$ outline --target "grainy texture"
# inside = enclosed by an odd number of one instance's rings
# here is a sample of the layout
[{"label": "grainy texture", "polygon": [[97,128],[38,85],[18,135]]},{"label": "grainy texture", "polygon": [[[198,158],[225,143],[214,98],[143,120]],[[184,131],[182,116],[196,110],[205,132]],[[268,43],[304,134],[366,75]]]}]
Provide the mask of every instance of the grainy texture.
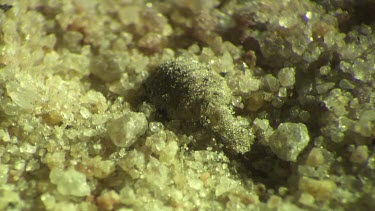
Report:
[{"label": "grainy texture", "polygon": [[233,110],[231,105],[232,93],[224,79],[217,73],[209,69],[208,66],[200,64],[196,61],[176,60],[178,61],[170,61],[162,64],[153,71],[146,83],[146,91],[150,101],[160,109],[166,111],[169,119],[176,119],[189,120],[193,122],[198,122],[216,135],[222,142],[226,150],[233,154],[242,154],[249,151],[253,140],[253,134],[247,129],[241,125],[233,114]]},{"label": "grainy texture", "polygon": [[[106,0],[2,0],[0,7],[0,210],[65,210],[80,211],[111,210],[324,210],[375,210],[375,29],[374,0]],[[144,83],[150,83],[149,89],[145,90]]]}]

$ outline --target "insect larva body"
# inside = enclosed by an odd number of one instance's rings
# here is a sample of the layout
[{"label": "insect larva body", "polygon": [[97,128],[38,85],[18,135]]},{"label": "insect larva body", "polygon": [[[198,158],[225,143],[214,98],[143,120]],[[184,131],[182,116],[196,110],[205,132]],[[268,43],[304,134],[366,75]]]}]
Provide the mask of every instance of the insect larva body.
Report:
[{"label": "insect larva body", "polygon": [[232,97],[232,93],[225,80],[217,73],[211,70],[206,66],[193,61],[184,61],[178,60],[164,63],[157,67],[151,74],[146,83],[146,92],[150,101],[160,110],[164,110],[170,119],[192,120],[201,124],[216,135],[224,146],[226,151],[232,154],[242,154],[250,150],[253,138],[253,134],[241,125],[233,114],[230,104]]}]

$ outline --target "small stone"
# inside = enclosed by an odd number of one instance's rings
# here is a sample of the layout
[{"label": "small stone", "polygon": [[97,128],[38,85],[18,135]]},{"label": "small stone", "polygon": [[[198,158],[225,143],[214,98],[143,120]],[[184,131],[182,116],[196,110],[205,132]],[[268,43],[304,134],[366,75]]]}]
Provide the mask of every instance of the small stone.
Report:
[{"label": "small stone", "polygon": [[198,190],[202,189],[203,185],[203,183],[200,179],[192,178],[188,180],[188,185],[191,189]]},{"label": "small stone", "polygon": [[271,136],[270,138],[269,145],[271,149],[279,158],[283,160],[295,162],[298,156],[301,152],[307,145],[310,139],[307,128],[304,124],[300,123],[292,123],[286,122],[288,123],[281,123]]},{"label": "small stone", "polygon": [[285,196],[288,192],[289,191],[287,187],[279,187],[278,192],[280,196]]},{"label": "small stone", "polygon": [[141,136],[145,133],[148,127],[148,123],[144,114],[142,113],[130,112],[126,112],[121,118],[110,121],[107,126],[108,133],[112,141],[116,146],[123,147],[128,147],[134,144],[138,139]]},{"label": "small stone", "polygon": [[26,161],[22,159],[18,159],[14,161],[13,168],[20,171],[24,171],[26,163]]},{"label": "small stone", "polygon": [[368,147],[365,145],[361,145],[363,146],[358,146],[352,153],[350,158],[351,162],[359,164],[363,163],[367,160],[369,155],[368,151]]},{"label": "small stone", "polygon": [[216,196],[219,196],[236,188],[237,188],[238,185],[236,181],[229,178],[223,177],[221,177],[219,181],[219,184],[216,186],[215,193]]},{"label": "small stone", "polygon": [[279,80],[281,85],[285,87],[292,86],[295,84],[295,69],[293,68],[284,68],[280,70],[278,74],[278,78]]},{"label": "small stone", "polygon": [[286,87],[281,87],[279,88],[278,97],[284,98],[288,96],[288,91]]},{"label": "small stone", "polygon": [[372,77],[371,78],[371,74],[374,70],[374,66],[364,59],[360,58],[357,58],[353,63],[352,65],[351,74],[353,77],[359,80],[364,82],[371,81]]},{"label": "small stone", "polygon": [[241,78],[240,77],[238,84],[239,82],[239,88],[241,92],[246,93],[255,91],[259,90],[259,89],[261,85],[261,81],[258,79],[252,78],[245,76]]},{"label": "small stone", "polygon": [[162,37],[160,34],[156,33],[148,33],[142,37],[138,42],[138,47],[148,53],[153,53],[159,51],[160,51],[162,42]]},{"label": "small stone", "polygon": [[119,15],[118,13],[119,19],[124,25],[139,24],[140,20],[140,16],[139,15],[141,11],[141,7],[140,7],[137,5],[134,5],[130,6],[124,7],[119,10]]},{"label": "small stone", "polygon": [[82,33],[77,31],[69,31],[63,34],[63,42],[70,51],[74,52],[78,52],[80,51],[80,47],[78,47],[82,41],[84,37]]},{"label": "small stone", "polygon": [[1,129],[0,132],[0,140],[3,142],[8,142],[10,141],[10,137],[8,131],[7,131],[3,129]]},{"label": "small stone", "polygon": [[305,192],[313,196],[316,200],[321,201],[327,200],[331,198],[333,194],[332,194],[335,189],[336,189],[336,185],[333,181],[329,180],[317,180],[305,177],[302,177],[299,182],[299,189],[304,192]]},{"label": "small stone", "polygon": [[266,119],[260,119],[256,118],[253,123],[256,128],[256,130],[261,139],[260,143],[264,142],[268,143],[270,137],[273,133],[273,129],[270,125],[268,120]]},{"label": "small stone", "polygon": [[250,50],[251,51],[247,51],[244,55],[243,58],[245,63],[250,67],[252,68],[256,66],[256,59],[257,61],[256,53],[254,51]]},{"label": "small stone", "polygon": [[145,175],[145,179],[149,184],[150,186],[158,190],[165,188],[169,181],[168,178],[169,178],[168,173],[169,175],[170,170],[167,166],[160,162],[158,159],[151,157],[146,167],[144,177]]},{"label": "small stone", "polygon": [[39,169],[40,168],[40,164],[38,160],[34,159],[31,159],[31,161],[30,159],[25,167],[25,170],[31,172],[29,171],[34,171]]},{"label": "small stone", "polygon": [[24,200],[21,199],[20,195],[21,194],[9,187],[9,185],[2,185],[1,188],[0,206],[0,210],[25,210],[25,204]]},{"label": "small stone", "polygon": [[87,119],[91,117],[92,115],[92,114],[87,108],[83,107],[82,107],[79,112],[80,112],[81,116],[85,119]]},{"label": "small stone", "polygon": [[116,163],[127,173],[134,179],[137,178],[139,178],[143,171],[144,171],[146,163],[145,159],[145,155],[141,152],[138,152],[137,150],[133,150],[129,152],[128,153]]},{"label": "small stone", "polygon": [[352,97],[351,95],[347,93],[342,91],[341,89],[335,88],[330,91],[329,95],[324,101],[325,104],[328,109],[337,115],[340,116],[347,114],[348,112],[346,109],[346,107],[351,99]]},{"label": "small stone", "polygon": [[279,86],[280,86],[279,82],[273,75],[269,74],[268,73],[265,77],[264,75],[264,79],[263,79],[266,86],[269,90],[269,91],[273,92],[277,92],[279,90]]},{"label": "small stone", "polygon": [[101,210],[113,210],[115,205],[119,203],[120,201],[120,197],[115,191],[111,190],[112,191],[106,191],[102,192],[100,196],[97,199],[97,203]]},{"label": "small stone", "polygon": [[114,171],[115,171],[115,165],[114,161],[110,160],[104,160],[99,156],[95,156],[97,157],[83,159],[80,170],[82,172],[88,177],[92,176],[98,178],[105,178],[109,175]]},{"label": "small stone", "polygon": [[151,132],[156,133],[163,129],[164,127],[162,123],[158,122],[150,122],[149,125],[149,130],[150,128]]},{"label": "small stone", "polygon": [[4,164],[0,164],[0,184],[5,184],[8,179],[9,173],[9,166]]},{"label": "small stone", "polygon": [[323,75],[328,75],[330,73],[331,69],[329,66],[322,66],[319,70],[320,74]]},{"label": "small stone", "polygon": [[74,211],[78,211],[79,209],[78,210],[78,206],[77,204],[73,204],[72,202],[63,201],[61,202],[57,202],[56,205],[55,205],[53,210],[60,211],[69,210]]},{"label": "small stone", "polygon": [[176,155],[179,148],[178,147],[177,142],[173,141],[169,141],[171,142],[168,142],[163,150],[162,150],[159,158],[161,162],[169,163],[173,161],[173,160]]},{"label": "small stone", "polygon": [[307,165],[311,166],[316,167],[324,163],[325,160],[323,155],[321,149],[317,148],[313,148],[308,155],[306,162],[306,166]]},{"label": "small stone", "polygon": [[330,90],[335,86],[335,83],[333,82],[326,82],[328,83],[323,83],[316,86],[316,91],[317,89],[318,94],[322,94],[326,93]]},{"label": "small stone", "polygon": [[313,206],[315,201],[314,197],[311,195],[307,193],[302,193],[299,199],[299,203],[300,203],[307,206]]},{"label": "small stone", "polygon": [[56,204],[56,200],[54,196],[48,193],[46,193],[42,195],[41,194],[40,198],[43,203],[44,206],[46,210],[52,210],[55,206]]},{"label": "small stone", "polygon": [[344,89],[351,90],[355,88],[355,85],[350,82],[350,81],[346,79],[342,79],[339,83],[340,88]]},{"label": "small stone", "polygon": [[290,202],[285,202],[281,203],[277,210],[290,211],[303,211],[303,209],[302,209]]},{"label": "small stone", "polygon": [[[13,82],[13,81],[6,84],[7,93],[9,97],[13,100],[13,102],[22,108],[28,110],[32,110],[36,107],[34,106],[37,105],[41,103],[43,98],[42,98],[38,92],[38,88],[36,87],[28,87],[29,83],[23,83]],[[31,85],[35,86],[34,84]]]},{"label": "small stone", "polygon": [[267,203],[267,207],[273,209],[277,208],[281,205],[283,201],[281,197],[279,196],[273,195],[268,199]]},{"label": "small stone", "polygon": [[231,101],[232,106],[238,108],[242,109],[244,108],[244,104],[242,102],[242,97],[240,96],[233,96],[232,100]]},{"label": "small stone", "polygon": [[149,147],[153,153],[155,153],[159,155],[160,153],[164,148],[166,144],[166,139],[167,139],[165,131],[163,130],[164,131],[159,131],[159,132],[152,135],[146,138],[146,140],[145,145]]},{"label": "small stone", "polygon": [[299,114],[300,119],[305,122],[307,122],[310,118],[311,116],[309,112],[307,111],[301,111]]},{"label": "small stone", "polygon": [[128,205],[135,204],[137,201],[137,197],[135,193],[134,194],[134,189],[128,186],[124,186],[120,191],[120,199],[123,204]]},{"label": "small stone", "polygon": [[59,168],[53,168],[50,173],[49,177],[50,179],[53,184],[57,185],[57,188],[58,192],[64,195],[69,195],[81,197],[82,196],[86,196],[90,194],[90,188],[86,181],[86,176],[80,172],[77,171],[71,168],[72,169],[65,170],[65,171]]},{"label": "small stone", "polygon": [[360,134],[365,137],[372,137],[374,133],[375,129],[375,111],[373,110],[365,110],[360,116],[360,117],[359,121],[355,124],[354,129],[354,131]]},{"label": "small stone", "polygon": [[[368,169],[375,170],[375,153],[372,154],[372,155],[368,157],[367,162],[367,166],[370,168]],[[1,176],[0,178],[1,180]]]},{"label": "small stone", "polygon": [[43,162],[51,169],[56,168],[63,168],[65,160],[65,153],[60,151],[56,151],[56,152],[46,154]]},{"label": "small stone", "polygon": [[262,92],[253,92],[248,98],[244,100],[245,106],[246,109],[250,111],[256,111],[260,109],[265,103],[264,97]]},{"label": "small stone", "polygon": [[37,147],[30,144],[26,142],[24,143],[20,146],[20,151],[21,153],[30,154],[34,154],[36,152],[37,148]]}]

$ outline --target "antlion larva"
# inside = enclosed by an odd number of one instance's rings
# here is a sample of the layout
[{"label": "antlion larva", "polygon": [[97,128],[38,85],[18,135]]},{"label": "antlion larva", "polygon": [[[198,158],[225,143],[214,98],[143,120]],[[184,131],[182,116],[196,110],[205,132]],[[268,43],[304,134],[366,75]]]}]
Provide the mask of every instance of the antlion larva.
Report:
[{"label": "antlion larva", "polygon": [[201,123],[204,127],[214,133],[224,146],[226,151],[232,154],[242,154],[249,151],[253,140],[253,134],[247,129],[242,126],[237,118],[233,115],[233,111],[231,105],[232,93],[225,80],[218,73],[211,70],[205,65],[200,64],[196,61],[177,60],[164,63],[157,67],[150,75],[145,84],[147,95],[150,101],[160,110],[166,111],[169,118],[184,120],[190,120]]}]

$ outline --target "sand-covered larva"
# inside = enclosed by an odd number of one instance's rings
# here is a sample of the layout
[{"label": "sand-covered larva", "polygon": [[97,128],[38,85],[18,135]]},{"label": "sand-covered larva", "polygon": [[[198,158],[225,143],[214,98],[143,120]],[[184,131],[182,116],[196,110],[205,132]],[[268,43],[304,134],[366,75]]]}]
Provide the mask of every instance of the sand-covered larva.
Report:
[{"label": "sand-covered larva", "polygon": [[215,134],[219,140],[224,145],[225,151],[231,154],[242,154],[249,151],[254,137],[250,130],[242,126],[239,121],[233,114],[233,110],[231,106],[232,93],[225,80],[220,74],[209,69],[209,67],[201,64],[193,60],[188,61],[184,60],[177,60],[164,63],[157,67],[150,75],[145,84],[147,97],[158,109],[165,110],[169,118],[185,120],[191,120],[197,122]]}]

